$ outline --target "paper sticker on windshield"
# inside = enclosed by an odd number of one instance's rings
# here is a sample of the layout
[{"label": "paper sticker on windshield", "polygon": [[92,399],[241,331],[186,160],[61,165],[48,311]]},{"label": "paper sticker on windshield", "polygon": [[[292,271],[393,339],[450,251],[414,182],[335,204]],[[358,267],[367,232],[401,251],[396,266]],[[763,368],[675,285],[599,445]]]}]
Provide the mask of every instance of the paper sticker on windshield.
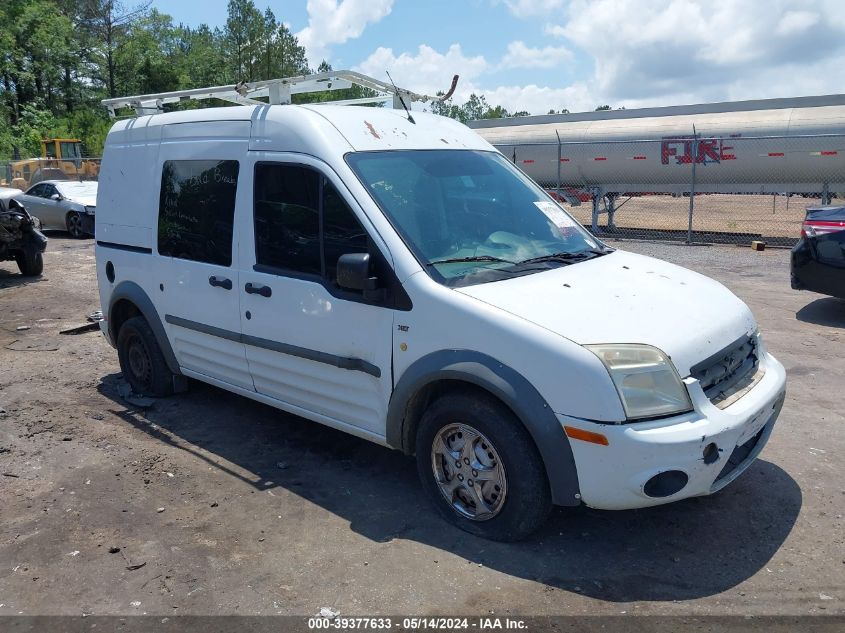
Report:
[{"label": "paper sticker on windshield", "polygon": [[573,227],[576,225],[571,218],[555,203],[547,201],[535,201],[534,203],[557,227],[564,228]]}]

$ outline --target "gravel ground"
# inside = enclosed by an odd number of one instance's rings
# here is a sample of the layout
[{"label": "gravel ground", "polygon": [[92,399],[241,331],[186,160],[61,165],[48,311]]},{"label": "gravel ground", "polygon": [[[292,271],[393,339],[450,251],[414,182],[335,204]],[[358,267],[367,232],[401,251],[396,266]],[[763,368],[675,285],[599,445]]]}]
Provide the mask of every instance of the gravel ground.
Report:
[{"label": "gravel ground", "polygon": [[753,307],[770,348],[789,370],[788,394],[782,416],[762,456],[739,480],[717,495],[640,511],[557,510],[542,530],[526,543],[502,544],[480,540],[443,524],[422,498],[411,458],[208,386],[193,382],[189,393],[161,400],[145,410],[125,403],[117,393],[120,378],[116,354],[97,332],[63,337],[58,331],[79,323],[98,306],[92,242],[71,240],[52,235],[41,280],[27,282],[6,262],[0,270],[0,614],[314,614],[323,606],[344,614],[668,614],[845,614],[845,549],[843,541],[845,418],[841,405],[845,359],[845,302],[788,288],[788,251],[624,243],[620,247],[676,262],[719,279]]}]

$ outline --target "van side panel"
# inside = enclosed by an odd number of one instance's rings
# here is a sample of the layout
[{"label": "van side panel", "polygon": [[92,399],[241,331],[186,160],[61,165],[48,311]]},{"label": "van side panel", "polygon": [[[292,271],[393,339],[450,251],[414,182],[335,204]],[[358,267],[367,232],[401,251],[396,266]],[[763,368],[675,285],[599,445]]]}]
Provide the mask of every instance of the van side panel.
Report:
[{"label": "van side panel", "polygon": [[105,148],[99,180],[97,206],[96,239],[103,242],[146,248],[154,247],[151,228],[155,226],[160,177],[160,170],[156,167],[162,126],[148,126],[149,118],[144,118],[125,122],[116,125],[109,134]]}]

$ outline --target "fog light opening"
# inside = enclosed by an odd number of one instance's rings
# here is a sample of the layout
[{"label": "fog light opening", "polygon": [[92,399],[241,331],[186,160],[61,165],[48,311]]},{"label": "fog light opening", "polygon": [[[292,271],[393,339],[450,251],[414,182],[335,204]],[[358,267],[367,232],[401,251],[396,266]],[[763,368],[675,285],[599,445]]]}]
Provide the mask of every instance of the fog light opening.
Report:
[{"label": "fog light opening", "polygon": [[719,460],[719,449],[715,443],[710,443],[704,448],[703,455],[703,460],[705,464],[712,464]]},{"label": "fog light opening", "polygon": [[688,482],[689,478],[685,472],[677,470],[670,470],[658,474],[650,478],[644,486],[643,490],[646,495],[653,498],[659,498],[671,496],[682,490]]}]

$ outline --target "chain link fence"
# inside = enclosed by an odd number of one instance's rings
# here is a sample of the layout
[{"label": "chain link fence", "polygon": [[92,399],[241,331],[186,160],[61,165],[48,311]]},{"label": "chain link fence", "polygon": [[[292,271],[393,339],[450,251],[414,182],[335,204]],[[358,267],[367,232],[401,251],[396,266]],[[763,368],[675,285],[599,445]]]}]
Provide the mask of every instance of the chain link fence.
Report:
[{"label": "chain link fence", "polygon": [[562,141],[550,143],[513,142],[496,147],[568,208],[576,218],[598,235],[608,237],[669,240],[691,243],[724,243],[747,244],[758,239],[770,245],[791,246],[798,240],[806,207],[824,204],[845,204],[845,135],[769,136],[764,137],[687,135],[645,140]]},{"label": "chain link fence", "polygon": [[98,181],[100,170],[101,158],[90,158],[57,159],[51,158],[34,158],[0,162],[0,186],[17,188],[22,190],[26,190],[33,185],[46,180]]}]

